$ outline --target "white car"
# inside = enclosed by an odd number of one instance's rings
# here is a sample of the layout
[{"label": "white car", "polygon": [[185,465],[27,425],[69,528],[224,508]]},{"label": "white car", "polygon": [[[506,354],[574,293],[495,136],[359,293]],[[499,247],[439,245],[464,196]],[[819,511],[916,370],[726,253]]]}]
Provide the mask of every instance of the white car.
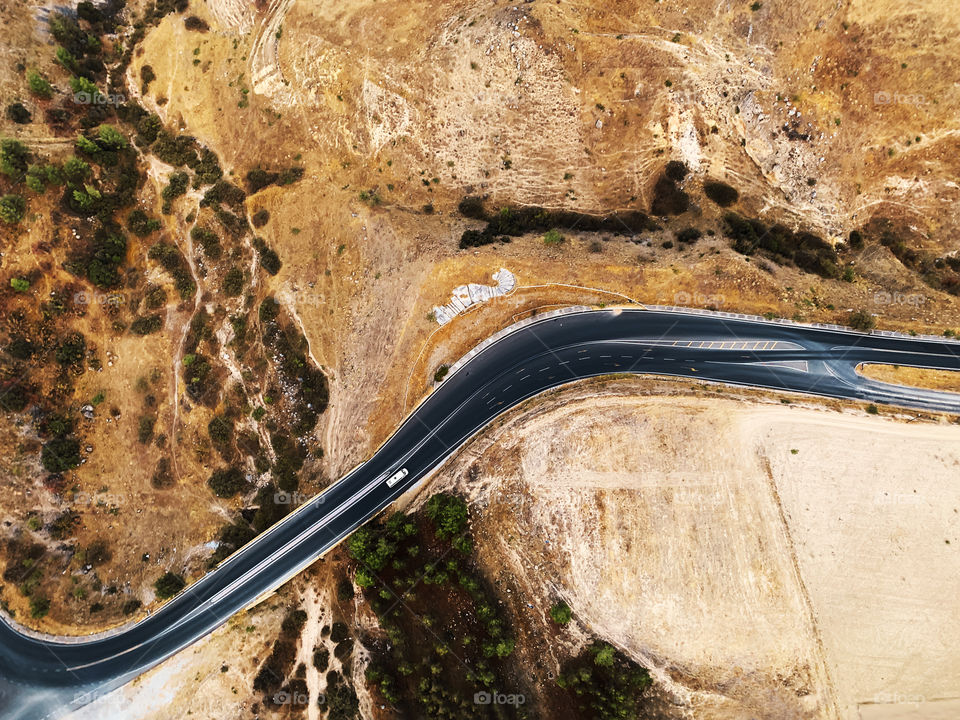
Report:
[{"label": "white car", "polygon": [[392,488],[409,474],[409,472],[406,468],[402,468],[387,479],[386,482],[387,486]]}]

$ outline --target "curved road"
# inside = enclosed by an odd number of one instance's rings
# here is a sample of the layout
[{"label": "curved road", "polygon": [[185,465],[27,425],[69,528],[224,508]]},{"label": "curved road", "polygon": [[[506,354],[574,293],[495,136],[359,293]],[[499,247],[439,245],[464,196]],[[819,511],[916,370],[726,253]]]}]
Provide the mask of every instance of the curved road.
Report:
[{"label": "curved road", "polygon": [[[263,594],[280,586],[435,469],[444,459],[498,415],[522,401],[548,389],[583,378],[614,373],[640,373],[673,375],[960,414],[960,395],[894,386],[865,379],[854,371],[859,364],[871,362],[960,370],[960,345],[941,341],[888,337],[680,312],[627,309],[574,312],[536,321],[502,337],[471,358],[422,403],[372,457],[328,489],[264,533],[152,615],[121,632],[100,638],[67,643],[25,635],[6,623],[0,623],[0,718],[31,720],[60,716],[119,686],[207,634]],[[402,466],[410,472],[395,488],[388,488],[383,479]]]}]

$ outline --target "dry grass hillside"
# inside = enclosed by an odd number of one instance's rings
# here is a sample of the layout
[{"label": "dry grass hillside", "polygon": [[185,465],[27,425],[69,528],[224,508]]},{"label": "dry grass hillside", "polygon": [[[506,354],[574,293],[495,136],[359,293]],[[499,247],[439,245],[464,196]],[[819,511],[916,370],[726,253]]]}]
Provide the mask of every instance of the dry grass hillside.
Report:
[{"label": "dry grass hillside", "polygon": [[[501,263],[517,271],[523,286],[562,282],[615,291],[644,302],[685,302],[813,320],[844,321],[851,308],[866,307],[882,325],[940,332],[960,324],[957,298],[927,286],[875,238],[862,250],[843,256],[851,282],[826,279],[730,252],[718,208],[699,190],[704,179],[722,179],[741,191],[738,212],[818,233],[832,241],[882,215],[913,246],[938,256],[955,253],[956,95],[952,22],[937,5],[899,3],[884,12],[865,2],[838,8],[828,2],[772,3],[613,3],[441,4],[282,2],[255,5],[226,0],[192,8],[212,30],[193,33],[174,15],[149,34],[128,75],[149,63],[157,76],[143,102],[164,118],[218,148],[237,175],[254,166],[277,167],[296,161],[307,167],[304,180],[291,188],[265,190],[247,201],[250,210],[268,209],[272,219],[261,231],[287,263],[278,278],[291,305],[296,305],[317,357],[337,376],[325,440],[332,475],[361,459],[402,414],[397,391],[434,326],[425,316],[459,282],[484,282]],[[688,211],[629,241],[567,231],[567,243],[546,249],[536,236],[458,253],[455,240],[469,223],[455,211],[465,194],[489,195],[491,204],[528,204],[593,213],[651,207],[656,180],[667,160],[682,160],[691,172],[682,185],[692,200]],[[599,300],[597,294],[541,289],[527,293],[528,307]],[[669,248],[674,232],[691,225],[719,234],[689,247]],[[461,322],[471,341],[483,337]],[[922,45],[910,27],[924,27]],[[425,383],[436,364],[414,380]]]},{"label": "dry grass hillside", "polygon": [[[0,382],[15,387],[29,373],[29,405],[1,417],[3,609],[48,632],[90,631],[127,621],[156,600],[154,581],[168,569],[195,579],[232,546],[220,534],[232,524],[265,526],[277,476],[291,465],[288,432],[298,384],[280,376],[262,303],[276,297],[282,335],[329,396],[329,409],[298,435],[294,487],[310,495],[366,457],[432,387],[435,370],[515,319],[562,305],[627,303],[687,304],[813,321],[845,322],[853,310],[869,311],[880,327],[939,334],[960,332],[959,213],[960,21],[947,3],[809,0],[508,2],[363,0],[192,0],[182,13],[139,0],[125,4],[121,36],[104,31],[98,83],[155,116],[169,136],[190,136],[240,192],[225,217],[207,201],[200,177],[163,212],[163,194],[177,168],[141,145],[138,124],[72,104],[68,69],[54,61],[53,3],[34,1],[0,6],[0,135],[22,141],[38,162],[63,163],[102,121],[122,127],[138,182],[120,224],[133,206],[160,221],[144,238],[128,235],[114,302],[68,266],[78,246],[96,236],[95,220],[69,210],[71,193],[34,192],[0,175],[0,194],[22,193],[29,207],[21,222],[0,224]],[[931,478],[952,468],[947,429],[830,416],[828,434],[795,415],[685,401],[674,408],[637,398],[631,384],[573,417],[549,403],[527,420],[545,438],[581,438],[581,456],[530,440],[518,415],[509,420],[517,435],[476,467],[516,491],[517,517],[483,516],[505,539],[487,539],[484,552],[547,566],[527,590],[556,589],[578,605],[584,623],[657,671],[661,683],[696,717],[844,717],[885,691],[936,699],[949,696],[950,653],[908,661],[904,613],[850,590],[831,588],[841,548],[854,547],[841,570],[954,631],[957,619],[928,598],[953,546],[928,547],[912,526],[929,527],[908,502],[864,510],[831,479],[830,467],[844,466],[861,496],[886,457],[854,442],[858,434],[890,436],[891,466],[928,448]],[[485,224],[460,212],[467,196],[483,198],[487,212],[531,206],[582,213],[549,245],[540,230],[463,248],[462,234]],[[738,253],[728,210],[755,221],[754,235],[812,232],[833,259],[819,275],[766,247]],[[518,290],[439,327],[430,313],[458,284],[485,283],[500,266],[516,273]],[[57,410],[77,419],[78,462],[61,474],[41,469],[45,417]],[[867,515],[907,564],[930,577],[896,575],[871,549]],[[577,230],[587,216],[647,212],[650,222],[602,233]],[[206,480],[228,465],[243,470],[243,492],[216,498]],[[56,365],[53,348],[73,331],[87,338],[82,361]],[[51,343],[43,361],[11,357],[15,339],[30,334]],[[183,292],[150,250],[161,242],[180,253]],[[205,355],[213,368],[207,398],[193,397],[193,364]],[[736,188],[739,199],[721,208],[704,190],[714,180]],[[36,68],[54,85],[52,99],[30,94],[26,76]],[[141,337],[128,330],[143,307],[157,314],[159,327]],[[644,465],[627,450],[633,442],[655,443],[661,453]],[[681,451],[717,435],[727,443],[690,460]],[[701,479],[678,496],[672,462]],[[808,480],[838,514],[805,504]],[[222,235],[217,257],[194,231],[208,227]],[[924,485],[924,508],[950,505],[940,491]],[[259,186],[248,175],[259,169],[287,178]],[[251,645],[235,629],[225,648],[246,653]],[[6,107],[16,99],[33,121],[16,123]],[[265,271],[263,246],[276,250],[278,267]],[[605,449],[596,422],[620,438]],[[551,548],[534,548],[528,537],[551,536]],[[50,608],[36,607],[37,589],[55,600]],[[242,287],[233,295],[223,290],[229,272]],[[669,162],[684,164],[679,178],[668,183]],[[237,430],[224,446],[220,421]],[[941,646],[925,629],[924,648]],[[939,681],[923,668],[946,667]],[[562,493],[548,478],[566,477]]]}]

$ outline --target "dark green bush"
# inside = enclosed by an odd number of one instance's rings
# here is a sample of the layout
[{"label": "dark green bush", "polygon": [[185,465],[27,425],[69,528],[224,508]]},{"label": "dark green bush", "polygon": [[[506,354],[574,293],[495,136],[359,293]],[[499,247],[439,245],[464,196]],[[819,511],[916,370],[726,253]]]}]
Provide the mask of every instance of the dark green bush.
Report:
[{"label": "dark green bush", "polygon": [[233,497],[235,495],[246,487],[246,480],[243,473],[238,469],[234,467],[229,467],[216,470],[208,480],[208,484],[211,489],[218,497],[225,498]]},{"label": "dark green bush", "polygon": [[704,192],[713,202],[722,207],[728,207],[737,201],[739,197],[739,193],[736,189],[729,185],[720,181],[708,181],[703,184]]},{"label": "dark green bush", "polygon": [[162,328],[163,324],[163,320],[159,314],[154,314],[147,316],[140,317],[131,322],[130,329],[133,334],[144,336],[156,332]]},{"label": "dark green bush", "polygon": [[155,581],[154,586],[158,599],[167,599],[172,597],[185,587],[185,580],[179,575],[172,572],[167,572]]}]

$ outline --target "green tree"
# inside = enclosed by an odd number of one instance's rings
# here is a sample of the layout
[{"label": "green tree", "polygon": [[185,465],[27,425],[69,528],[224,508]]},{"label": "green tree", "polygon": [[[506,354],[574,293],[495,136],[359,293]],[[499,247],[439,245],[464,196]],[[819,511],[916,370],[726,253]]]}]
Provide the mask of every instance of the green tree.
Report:
[{"label": "green tree", "polygon": [[155,581],[154,585],[158,599],[167,599],[174,596],[185,587],[185,581],[181,576],[172,572],[167,572]]},{"label": "green tree", "polygon": [[426,508],[427,515],[434,524],[437,536],[441,538],[449,538],[459,535],[466,529],[468,518],[468,510],[466,504],[461,498],[445,493],[439,493],[432,496],[428,502]]},{"label": "green tree", "polygon": [[46,169],[42,166],[35,164],[29,164],[27,171],[25,181],[28,188],[38,194],[43,194],[46,189],[46,185],[49,175]]},{"label": "green tree", "polygon": [[217,469],[208,480],[208,485],[218,497],[225,498],[232,497],[242,490],[246,485],[246,480],[244,474],[238,469],[234,467]]},{"label": "green tree", "polygon": [[861,309],[851,313],[848,318],[848,323],[850,327],[856,330],[864,332],[868,332],[874,328],[876,324],[874,317],[866,310]]},{"label": "green tree", "polygon": [[69,82],[71,89],[75,94],[84,94],[92,101],[99,97],[100,93],[98,87],[91,81],[86,78],[79,76],[72,76]]},{"label": "green tree", "polygon": [[552,620],[559,625],[565,625],[569,623],[572,617],[572,611],[568,604],[564,601],[560,600],[551,607],[550,614]]},{"label": "green tree", "polygon": [[32,618],[37,619],[43,618],[49,612],[50,604],[49,599],[42,595],[32,596],[30,601],[31,615]]},{"label": "green tree", "polygon": [[26,206],[24,199],[18,195],[11,194],[0,197],[0,220],[9,224],[14,224],[20,222],[24,215]]},{"label": "green tree", "polygon": [[107,124],[103,124],[98,127],[98,132],[99,144],[106,149],[113,150],[119,150],[124,148],[128,145],[126,139],[114,126]]},{"label": "green tree", "polygon": [[611,645],[604,643],[594,649],[594,663],[601,667],[612,667],[614,662],[615,652],[615,648]]},{"label": "green tree", "polygon": [[4,138],[0,143],[0,172],[16,180],[20,178],[27,170],[30,152],[26,145],[16,139]]},{"label": "green tree", "polygon": [[97,155],[101,149],[96,143],[85,136],[81,134],[77,138],[75,142],[75,147],[80,151],[91,156]]},{"label": "green tree", "polygon": [[75,156],[72,156],[64,163],[63,172],[66,178],[73,182],[81,182],[89,176],[90,172],[90,167],[88,163]]},{"label": "green tree", "polygon": [[30,92],[35,96],[45,99],[49,99],[52,95],[53,89],[50,83],[35,69],[30,69],[27,74],[27,81]]},{"label": "green tree", "polygon": [[[75,72],[79,69],[77,61],[75,57],[68,50],[61,46],[56,49],[54,55],[56,62],[70,72]],[[75,90],[74,92],[79,92]]]}]

